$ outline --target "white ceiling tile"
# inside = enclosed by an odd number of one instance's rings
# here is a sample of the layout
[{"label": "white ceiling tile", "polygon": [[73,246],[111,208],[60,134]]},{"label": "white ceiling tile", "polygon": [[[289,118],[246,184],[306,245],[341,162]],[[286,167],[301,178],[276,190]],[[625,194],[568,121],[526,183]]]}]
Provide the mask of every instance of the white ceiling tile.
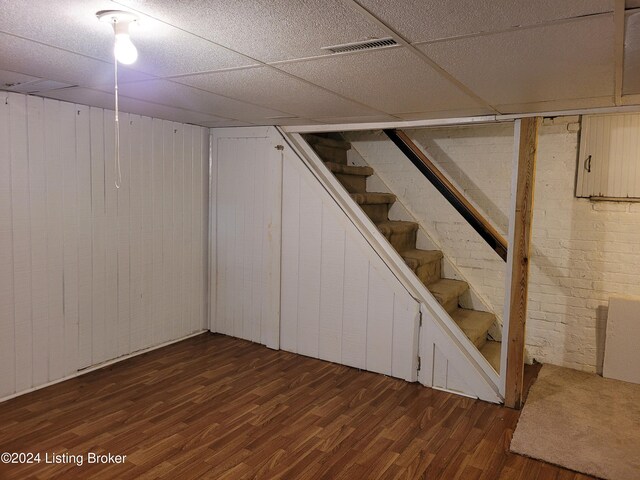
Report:
[{"label": "white ceiling tile", "polygon": [[278,65],[278,67],[295,75],[389,114],[415,112],[442,111],[478,107],[477,102],[468,96],[405,48],[389,48],[380,50],[348,55],[337,55],[304,61]]},{"label": "white ceiling tile", "polygon": [[423,45],[419,47],[442,67],[481,97],[493,105],[537,102],[551,100],[599,97],[613,94],[613,14],[591,17],[557,25],[551,25],[472,38],[465,38]]},{"label": "white ceiling tile", "polygon": [[10,71],[4,70],[0,70],[0,89],[6,88],[15,85],[42,80],[38,77],[32,76]]},{"label": "white ceiling tile", "polygon": [[185,109],[253,123],[272,117],[282,116],[289,113],[258,106],[228,98],[192,87],[165,80],[152,80],[148,81],[130,83],[121,85],[119,89],[120,94],[127,97]]},{"label": "white ceiling tile", "polygon": [[613,0],[522,0],[500,1],[459,0],[455,1],[429,0],[405,0],[401,2],[394,0],[359,0],[359,3],[393,29],[412,42],[425,41],[483,32],[488,32],[521,26],[537,24],[555,20],[613,11]]},{"label": "white ceiling tile", "polygon": [[627,16],[625,31],[624,63],[623,84],[623,94],[635,94],[640,93],[640,13]]},{"label": "white ceiling tile", "polygon": [[283,110],[292,114],[305,117],[326,116],[352,116],[378,113],[376,111],[345,99],[270,67],[254,68],[175,78],[174,81],[197,87],[211,92],[257,104],[270,108]]},{"label": "white ceiling tile", "polygon": [[[114,68],[113,64],[20,38],[12,35],[0,33],[0,69],[75,85],[88,86],[102,84],[112,84],[114,77]],[[131,81],[151,78],[149,76],[122,66],[119,70],[119,76],[122,81]]]},{"label": "white ceiling tile", "polygon": [[[0,31],[12,34],[111,63],[114,38],[113,30],[110,25],[100,22],[95,15],[97,11],[117,7],[102,0],[75,0],[57,1],[54,9],[50,0],[30,0],[28,9],[22,2],[7,2],[2,6],[3,14],[0,18]],[[130,28],[131,37],[139,52],[138,60],[132,68],[156,76],[164,76],[207,71],[249,65],[255,62],[243,56],[218,46],[204,39],[142,14],[138,23]]]},{"label": "white ceiling tile", "polygon": [[213,2],[206,0],[192,0],[188,2],[180,2],[165,0],[123,0],[118,3],[153,16],[171,24],[265,62],[313,56],[326,54],[321,47],[385,36],[385,31],[357,14],[340,0],[310,0],[302,1],[280,0],[220,0]]},{"label": "white ceiling tile", "polygon": [[[124,112],[137,114],[180,122],[196,124],[205,126],[209,123],[224,124],[234,124],[238,122],[204,113],[175,108],[120,96],[119,101],[119,109]],[[110,93],[84,88],[77,87],[47,92],[38,96],[56,99],[79,104],[94,106],[114,111],[114,95]]]}]

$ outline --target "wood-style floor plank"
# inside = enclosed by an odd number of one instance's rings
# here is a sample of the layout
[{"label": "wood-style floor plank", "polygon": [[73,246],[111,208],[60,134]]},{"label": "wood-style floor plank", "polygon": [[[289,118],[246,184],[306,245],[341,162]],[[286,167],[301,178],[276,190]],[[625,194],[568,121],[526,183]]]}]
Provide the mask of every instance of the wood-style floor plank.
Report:
[{"label": "wood-style floor plank", "polygon": [[[431,389],[384,376],[284,352],[221,335],[204,334],[22,396],[0,404],[0,452],[64,453],[84,456],[85,464],[48,464],[14,465],[0,464],[0,479],[94,478],[99,479],[310,479],[427,479],[476,480],[511,479],[533,480],[552,479],[574,480],[591,478],[541,462],[509,453],[508,446],[520,412]],[[127,455],[125,464],[86,464],[87,452]]]}]

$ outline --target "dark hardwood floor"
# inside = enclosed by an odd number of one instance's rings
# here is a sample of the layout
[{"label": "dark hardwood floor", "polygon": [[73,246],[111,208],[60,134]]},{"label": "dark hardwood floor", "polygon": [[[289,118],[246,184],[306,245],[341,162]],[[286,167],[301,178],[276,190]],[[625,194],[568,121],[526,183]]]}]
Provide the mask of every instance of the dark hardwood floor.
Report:
[{"label": "dark hardwood floor", "polygon": [[[445,393],[395,379],[259,346],[248,342],[207,333],[0,404],[0,451],[41,453],[41,463],[24,465],[0,464],[0,479],[53,478],[131,479],[136,478],[188,479],[193,478],[234,479],[452,479],[576,480],[592,478],[508,452],[509,442],[520,413],[500,406]],[[87,464],[88,452],[127,456],[122,464]],[[83,464],[46,464],[45,455],[62,454],[82,456]]]}]

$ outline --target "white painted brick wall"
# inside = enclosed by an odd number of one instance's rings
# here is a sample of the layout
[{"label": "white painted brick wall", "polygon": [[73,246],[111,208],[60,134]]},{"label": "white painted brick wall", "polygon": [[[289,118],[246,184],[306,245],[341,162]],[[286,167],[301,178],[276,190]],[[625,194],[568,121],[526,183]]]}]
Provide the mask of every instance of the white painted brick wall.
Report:
[{"label": "white painted brick wall", "polygon": [[[574,198],[574,189],[579,130],[577,116],[545,120],[540,132],[534,210],[529,305],[526,343],[530,355],[538,361],[590,371],[601,371],[608,300],[611,294],[640,295],[640,203],[593,202]],[[505,264],[382,133],[352,133],[348,135],[354,148],[394,192],[422,226],[480,294],[486,298],[496,313],[502,314],[504,299]],[[412,138],[506,237],[507,230],[513,146],[513,124],[503,124],[410,131]]]}]

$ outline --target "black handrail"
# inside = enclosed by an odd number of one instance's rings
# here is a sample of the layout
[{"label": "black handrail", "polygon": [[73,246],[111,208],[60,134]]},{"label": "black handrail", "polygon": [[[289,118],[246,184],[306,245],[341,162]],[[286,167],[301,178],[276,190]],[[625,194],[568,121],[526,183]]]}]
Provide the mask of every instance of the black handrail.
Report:
[{"label": "black handrail", "polygon": [[495,229],[466,199],[455,187],[437,168],[428,158],[410,139],[404,132],[394,129],[385,129],[384,132],[405,155],[464,218],[506,263],[507,257],[507,242]]}]

